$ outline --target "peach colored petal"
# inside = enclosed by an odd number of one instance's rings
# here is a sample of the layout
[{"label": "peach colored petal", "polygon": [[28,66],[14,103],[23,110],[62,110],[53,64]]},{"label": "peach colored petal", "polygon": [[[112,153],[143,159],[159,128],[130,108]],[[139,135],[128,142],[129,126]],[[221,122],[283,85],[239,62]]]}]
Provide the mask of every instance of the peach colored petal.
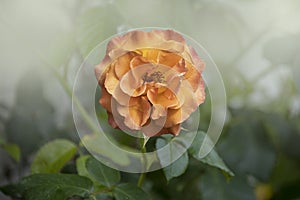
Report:
[{"label": "peach colored petal", "polygon": [[96,78],[100,85],[104,84],[105,76],[106,72],[108,71],[108,67],[112,61],[110,57],[107,55],[105,55],[105,56],[101,63],[95,66],[95,74]]},{"label": "peach colored petal", "polygon": [[182,77],[178,76],[174,75],[176,76],[170,77],[165,78],[167,79],[167,86],[165,86],[177,96],[179,90],[181,86],[182,81]]},{"label": "peach colored petal", "polygon": [[141,56],[136,56],[131,60],[130,64],[130,68],[133,69],[136,67],[149,63],[149,61],[145,58]]},{"label": "peach colored petal", "polygon": [[[121,130],[130,132],[131,134],[133,131],[133,129],[129,128],[125,123],[125,117],[120,114],[118,110],[118,108],[119,110],[121,106],[122,107],[113,97],[112,100],[112,113],[113,117],[112,115],[114,121],[111,122],[114,122],[117,126],[117,128],[121,129]],[[121,108],[124,109],[125,109],[125,107]]]},{"label": "peach colored petal", "polygon": [[129,104],[130,99],[131,97],[125,93],[124,93],[120,87],[120,84],[118,84],[118,85],[115,89],[113,94],[112,95],[113,97],[118,103],[119,104],[123,106],[128,106]]},{"label": "peach colored petal", "polygon": [[[136,70],[135,74],[134,76],[132,71],[127,72],[122,78],[120,82],[120,87],[122,91],[123,92],[128,95],[131,96],[135,96],[137,94],[138,88],[142,86],[142,82],[141,78],[138,78],[138,76],[141,76],[142,78],[142,74],[136,76],[137,72]],[[143,72],[138,72],[141,73]]]},{"label": "peach colored petal", "polygon": [[201,78],[199,85],[199,86],[195,92],[196,98],[198,105],[199,105],[205,101],[205,94],[206,96],[205,91],[205,89],[204,80]]},{"label": "peach colored petal", "polygon": [[167,66],[172,67],[176,65],[181,59],[181,56],[178,55],[174,53],[164,51],[160,51],[159,54],[158,59],[159,63]]},{"label": "peach colored petal", "polygon": [[[130,63],[130,70],[131,68],[130,74],[131,72],[130,77],[131,75],[130,79],[135,79],[133,80],[137,83],[141,83],[143,75],[149,70],[153,67],[153,65],[149,63],[149,61],[145,58],[141,56],[137,56],[133,58]],[[137,89],[137,87],[136,87],[132,89]]]},{"label": "peach colored petal", "polygon": [[141,57],[135,57],[131,62],[131,70],[123,76],[120,82],[121,88],[123,92],[131,96],[138,96],[143,93],[144,93],[146,88],[145,87],[141,87],[144,83],[143,78],[145,74],[150,73],[155,67],[154,65],[147,63],[143,64],[143,63],[144,62],[140,63],[141,59],[145,59]]},{"label": "peach colored petal", "polygon": [[153,119],[150,120],[150,118],[147,122],[142,128],[141,130],[143,134],[149,137],[155,136],[156,135],[163,129],[166,118],[166,116],[155,120]]},{"label": "peach colored petal", "polygon": [[107,49],[107,53],[109,57],[113,59],[120,56],[125,53],[123,52],[133,51],[137,49],[141,49],[150,48],[160,49],[175,52],[180,52],[184,51],[185,47],[184,39],[181,35],[176,32],[172,30],[155,30],[148,32],[141,31],[137,30],[138,31],[131,31],[124,35],[112,38],[108,44]]},{"label": "peach colored petal", "polygon": [[169,128],[163,128],[160,132],[155,135],[155,136],[159,136],[165,134],[171,134],[175,136],[179,135],[181,127],[181,125],[179,124],[177,124]]},{"label": "peach colored petal", "polygon": [[128,107],[121,106],[117,108],[117,109],[120,114],[121,115],[125,117],[125,122],[124,120],[125,125],[131,129],[136,130],[140,130],[143,125],[147,122],[150,116],[151,108],[150,104],[145,96],[141,96],[141,97],[130,98],[130,102]]},{"label": "peach colored petal", "polygon": [[179,135],[181,127],[181,124],[178,124],[173,126],[169,128],[168,129],[169,133],[175,135],[175,136]]},{"label": "peach colored petal", "polygon": [[167,119],[165,125],[165,127],[171,127],[177,124],[182,122],[183,121],[182,110],[181,108],[177,109],[168,109]]},{"label": "peach colored petal", "polygon": [[197,109],[198,105],[197,98],[196,100],[195,94],[192,90],[190,85],[189,85],[188,81],[183,81],[182,86],[180,89],[179,93],[185,94],[184,95],[185,97],[184,102],[180,108],[176,109],[168,109],[168,111],[166,123],[165,125],[166,127],[170,127],[182,122],[186,120],[190,115],[192,113]]},{"label": "peach colored petal", "polygon": [[158,63],[158,55],[159,55],[161,51],[160,49],[149,48],[145,49],[139,49],[135,51],[137,52],[144,58],[148,61],[152,63]]},{"label": "peach colored petal", "polygon": [[101,87],[101,94],[102,92],[99,102],[107,111],[112,112],[111,109],[111,97],[112,97],[102,85]]},{"label": "peach colored petal", "polygon": [[200,72],[193,66],[189,63],[186,63],[187,68],[188,70],[184,76],[184,79],[189,81],[189,82],[191,85],[193,89],[193,91],[196,91],[198,89],[201,78],[202,80]]},{"label": "peach colored petal", "polygon": [[167,111],[166,108],[159,104],[155,104],[152,106],[152,110],[151,117],[153,120],[156,120],[167,115]]},{"label": "peach colored petal", "polygon": [[134,56],[138,55],[137,54],[133,52],[129,52],[119,57],[116,62],[115,66],[115,70],[116,76],[118,77],[119,81],[125,73],[127,73],[130,69],[130,63]]},{"label": "peach colored petal", "polygon": [[143,85],[135,89],[132,95],[132,97],[135,97],[145,94],[147,87],[146,85]]},{"label": "peach colored petal", "polygon": [[170,89],[166,89],[164,92],[160,93],[158,93],[158,88],[151,88],[153,89],[149,89],[147,93],[147,96],[150,102],[154,105],[154,104],[158,104],[165,108],[169,108],[169,107],[178,105],[178,101],[175,95]]},{"label": "peach colored petal", "polygon": [[202,72],[203,71],[205,67],[205,63],[199,56],[195,50],[192,46],[188,46],[188,47],[192,61],[192,62],[199,72]]},{"label": "peach colored petal", "polygon": [[106,74],[106,78],[104,83],[105,87],[110,94],[113,94],[116,87],[118,86],[119,82],[118,78],[116,76],[114,69],[114,65],[111,65],[111,66]]},{"label": "peach colored petal", "polygon": [[174,65],[172,69],[178,72],[182,75],[184,75],[188,70],[186,67],[186,63],[185,65],[186,61],[184,59],[180,59],[178,63],[175,64],[177,65]]}]

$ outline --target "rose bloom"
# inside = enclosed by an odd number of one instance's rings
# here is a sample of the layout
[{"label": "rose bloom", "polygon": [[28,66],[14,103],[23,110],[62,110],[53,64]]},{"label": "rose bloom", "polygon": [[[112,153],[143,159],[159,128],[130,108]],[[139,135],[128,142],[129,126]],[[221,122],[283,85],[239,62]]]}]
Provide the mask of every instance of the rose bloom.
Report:
[{"label": "rose bloom", "polygon": [[155,30],[147,32],[137,30],[129,32],[123,35],[112,38],[108,43],[105,57],[100,64],[95,66],[95,74],[102,91],[99,103],[107,110],[109,124],[114,128],[119,128],[126,131],[142,131],[144,135],[151,137],[169,133],[175,135],[179,134],[181,127],[181,123],[185,121],[197,108],[205,99],[205,95],[204,82],[202,78],[201,73],[204,68],[205,64],[192,47],[187,45],[183,37],[178,33],[172,30]]}]

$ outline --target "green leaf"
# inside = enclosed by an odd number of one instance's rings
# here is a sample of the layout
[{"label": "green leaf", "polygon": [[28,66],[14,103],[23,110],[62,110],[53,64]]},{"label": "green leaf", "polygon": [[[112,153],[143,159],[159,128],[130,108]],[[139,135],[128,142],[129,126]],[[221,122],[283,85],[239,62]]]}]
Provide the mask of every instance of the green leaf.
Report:
[{"label": "green leaf", "polygon": [[85,155],[83,156],[79,156],[81,157],[77,158],[76,162],[76,166],[77,172],[79,175],[84,176],[90,178],[90,175],[86,168],[86,164],[87,160],[92,156],[89,155]]},{"label": "green leaf", "polygon": [[145,200],[149,200],[151,199],[149,195],[141,189],[136,186],[131,184],[126,183],[124,184],[119,185],[113,189],[113,194],[116,199],[117,200],[138,200],[142,199]]},{"label": "green leaf", "polygon": [[64,165],[74,156],[77,150],[77,148],[75,144],[67,140],[63,139],[58,139],[48,143],[41,147],[39,151],[37,153],[33,162],[31,166],[31,172],[34,173],[55,173],[59,172]]},{"label": "green leaf", "polygon": [[22,196],[23,190],[20,185],[21,184],[10,184],[12,185],[8,185],[0,187],[0,191],[4,193],[6,195],[11,196],[9,197],[21,198]]},{"label": "green leaf", "polygon": [[100,191],[104,189],[104,186],[99,183],[93,176],[91,176],[86,167],[87,160],[92,157],[89,155],[83,155],[85,156],[80,156],[76,161],[76,165],[77,173],[82,176],[84,176],[88,178],[92,181],[93,181],[94,185],[94,191]]},{"label": "green leaf", "polygon": [[94,158],[92,157],[87,160],[86,165],[87,170],[92,177],[100,183],[105,186],[110,187],[116,184],[120,181],[120,172],[114,169],[108,167],[97,160]]},{"label": "green leaf", "polygon": [[6,152],[16,161],[19,162],[21,154],[19,146],[15,144],[5,143],[4,143],[1,145]]},{"label": "green leaf", "polygon": [[202,145],[206,145],[205,146],[201,148],[211,148],[211,146],[208,146],[213,144],[209,143],[203,144],[204,139],[206,135],[204,132],[200,131],[198,131],[196,136],[192,144],[189,149],[189,153],[196,159],[202,162],[211,166],[216,167],[222,170],[228,174],[228,175],[232,176],[234,175],[232,171],[228,168],[218,154],[214,149],[205,157],[204,158],[200,157],[199,156],[199,152]]},{"label": "green leaf", "polygon": [[74,195],[77,195],[83,197],[88,197],[92,189],[93,185],[91,181],[85,177],[80,176],[76,175],[66,174],[36,174],[23,178],[20,184],[23,188],[24,192],[23,193],[23,198],[31,200],[52,200],[56,199],[59,200],[63,200]]},{"label": "green leaf", "polygon": [[[181,157],[174,162],[172,163],[168,166],[162,169],[167,180],[168,181],[169,181],[173,178],[177,177],[181,175],[186,171],[188,164],[189,161],[187,152],[185,152]],[[164,146],[168,143],[166,139],[160,138],[159,137],[156,141],[156,149],[162,148]],[[160,159],[165,159],[163,155],[161,155],[158,153],[159,160]],[[172,152],[172,145],[170,145],[170,152]]]}]

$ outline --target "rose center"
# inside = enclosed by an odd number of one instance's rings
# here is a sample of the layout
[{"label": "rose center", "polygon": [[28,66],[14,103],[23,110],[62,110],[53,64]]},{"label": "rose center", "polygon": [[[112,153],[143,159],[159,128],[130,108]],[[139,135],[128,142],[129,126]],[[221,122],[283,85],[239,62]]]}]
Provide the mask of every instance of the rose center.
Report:
[{"label": "rose center", "polygon": [[167,82],[165,80],[165,78],[162,72],[158,71],[155,72],[150,74],[147,72],[142,76],[143,84],[144,85],[146,83],[152,83],[150,82],[159,83],[163,83]]}]

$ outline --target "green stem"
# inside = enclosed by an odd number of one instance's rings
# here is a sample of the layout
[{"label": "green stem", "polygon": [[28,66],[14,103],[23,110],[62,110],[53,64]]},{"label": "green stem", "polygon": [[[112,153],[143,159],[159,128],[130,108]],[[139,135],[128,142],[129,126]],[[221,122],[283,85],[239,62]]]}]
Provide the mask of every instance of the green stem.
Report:
[{"label": "green stem", "polygon": [[[144,173],[141,173],[138,180],[137,186],[141,188],[146,176],[146,175],[145,171]],[[143,156],[145,152],[146,154],[146,145],[142,144],[141,152],[143,153]],[[146,159],[144,158],[145,163],[146,161]],[[145,166],[147,166],[146,164]]]},{"label": "green stem", "polygon": [[141,188],[146,176],[146,173],[141,173],[139,177],[139,179],[137,185],[137,186]]}]

